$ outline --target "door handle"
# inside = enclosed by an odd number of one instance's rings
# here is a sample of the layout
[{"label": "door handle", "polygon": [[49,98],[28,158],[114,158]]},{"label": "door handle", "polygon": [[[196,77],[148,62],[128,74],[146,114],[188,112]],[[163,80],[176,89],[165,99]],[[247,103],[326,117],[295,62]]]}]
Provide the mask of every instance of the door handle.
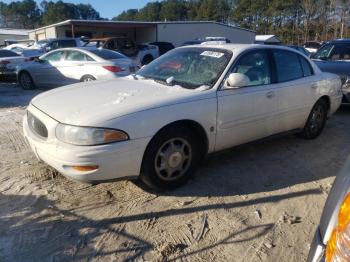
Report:
[{"label": "door handle", "polygon": [[273,91],[269,91],[271,92],[266,93],[266,96],[267,98],[271,98],[275,97],[275,92]]},{"label": "door handle", "polygon": [[312,84],[311,87],[313,89],[317,89],[318,87],[318,85],[316,84]]}]

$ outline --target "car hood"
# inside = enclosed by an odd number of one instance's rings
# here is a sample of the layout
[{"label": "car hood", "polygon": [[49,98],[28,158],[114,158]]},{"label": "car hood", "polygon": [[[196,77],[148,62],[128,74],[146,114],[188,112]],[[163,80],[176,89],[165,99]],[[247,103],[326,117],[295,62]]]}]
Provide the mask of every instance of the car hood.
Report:
[{"label": "car hood", "polygon": [[193,90],[185,89],[178,86],[168,86],[149,80],[140,79],[136,80],[131,77],[126,77],[115,80],[101,81],[96,81],[76,84],[51,90],[36,96],[30,103],[40,110],[61,123],[86,126],[93,125],[115,118],[140,111],[174,104],[187,102],[212,97],[215,92],[201,88]]},{"label": "car hood", "polygon": [[346,61],[327,61],[314,59],[313,62],[319,67],[321,71],[326,72],[328,72],[336,74],[340,76],[350,76],[350,62]]}]

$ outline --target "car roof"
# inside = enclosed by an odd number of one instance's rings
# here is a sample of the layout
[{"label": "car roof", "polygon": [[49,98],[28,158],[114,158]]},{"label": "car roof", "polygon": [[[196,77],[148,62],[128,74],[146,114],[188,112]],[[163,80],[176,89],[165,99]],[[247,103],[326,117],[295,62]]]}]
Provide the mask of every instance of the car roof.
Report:
[{"label": "car roof", "polygon": [[326,42],[329,43],[349,43],[350,45],[350,38],[346,38],[348,39],[336,39]]},{"label": "car roof", "polygon": [[293,49],[290,48],[290,47],[278,45],[271,45],[251,44],[234,44],[230,43],[220,44],[210,44],[210,42],[206,42],[205,44],[198,45],[184,46],[180,48],[193,47],[203,47],[212,48],[225,49],[231,51],[238,52],[251,49],[278,49],[291,51],[299,53]]}]

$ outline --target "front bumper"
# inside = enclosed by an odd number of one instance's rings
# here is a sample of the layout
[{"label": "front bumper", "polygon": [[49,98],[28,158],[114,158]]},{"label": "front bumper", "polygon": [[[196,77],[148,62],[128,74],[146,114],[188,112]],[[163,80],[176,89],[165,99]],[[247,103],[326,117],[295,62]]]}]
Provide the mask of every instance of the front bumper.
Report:
[{"label": "front bumper", "polygon": [[325,262],[325,247],[323,243],[322,244],[322,240],[319,228],[317,228],[313,240],[311,244],[310,249],[307,260],[307,262]]},{"label": "front bumper", "polygon": [[[44,140],[30,129],[27,120],[27,115],[23,119],[23,127],[24,135],[30,146],[37,158],[43,161],[64,175],[74,180],[85,182],[94,182],[112,180],[124,177],[133,177],[139,175],[143,156],[147,145],[151,138],[144,138],[98,146],[76,146],[61,142],[55,138],[54,133],[58,122],[48,116],[34,107],[29,105],[28,110],[45,124],[48,130],[48,138]],[[72,166],[89,166],[91,165],[97,165],[99,168],[93,171],[78,171],[72,168]]]}]

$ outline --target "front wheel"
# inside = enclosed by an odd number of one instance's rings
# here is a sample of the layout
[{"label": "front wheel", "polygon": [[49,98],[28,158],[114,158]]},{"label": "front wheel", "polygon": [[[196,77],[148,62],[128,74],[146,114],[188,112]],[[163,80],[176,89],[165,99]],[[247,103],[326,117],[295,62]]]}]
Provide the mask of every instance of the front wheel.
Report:
[{"label": "front wheel", "polygon": [[312,109],[307,121],[307,122],[303,130],[300,134],[301,137],[307,139],[314,139],[318,137],[322,132],[324,128],[326,122],[328,109],[327,102],[322,99],[316,103]]},{"label": "front wheel", "polygon": [[145,153],[143,161],[141,175],[140,177],[144,183],[156,190],[166,190],[175,188],[186,183],[195,171],[198,166],[202,155],[200,141],[187,128],[181,127],[174,127],[162,131],[153,138],[148,147]]}]

